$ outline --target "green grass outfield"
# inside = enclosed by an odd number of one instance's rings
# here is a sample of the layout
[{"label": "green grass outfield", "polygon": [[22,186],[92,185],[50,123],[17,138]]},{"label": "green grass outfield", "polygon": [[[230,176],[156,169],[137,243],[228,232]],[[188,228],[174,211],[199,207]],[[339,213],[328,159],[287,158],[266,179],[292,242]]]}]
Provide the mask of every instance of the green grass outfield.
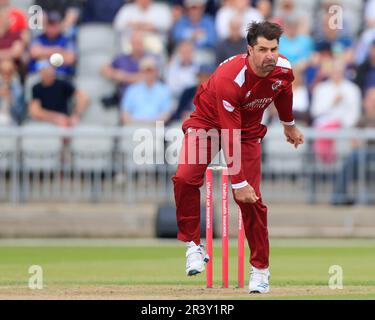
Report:
[{"label": "green grass outfield", "polygon": [[[205,289],[205,274],[190,278],[184,274],[185,260],[185,247],[177,241],[108,241],[94,240],[74,241],[70,240],[40,241],[0,241],[0,299],[14,298],[89,299],[254,299],[375,299],[375,239],[352,240],[274,239],[271,243],[271,293],[267,295],[248,295],[244,289],[235,288],[236,284],[237,259],[235,242],[230,245],[230,289],[220,289],[221,262],[220,257],[220,242],[215,242],[214,271],[214,289]],[[31,265],[40,265],[43,269],[44,290],[29,290],[28,285],[28,270]],[[343,290],[328,289],[329,269],[330,265],[340,265],[343,270]],[[248,281],[248,268],[245,268],[245,286]]]}]

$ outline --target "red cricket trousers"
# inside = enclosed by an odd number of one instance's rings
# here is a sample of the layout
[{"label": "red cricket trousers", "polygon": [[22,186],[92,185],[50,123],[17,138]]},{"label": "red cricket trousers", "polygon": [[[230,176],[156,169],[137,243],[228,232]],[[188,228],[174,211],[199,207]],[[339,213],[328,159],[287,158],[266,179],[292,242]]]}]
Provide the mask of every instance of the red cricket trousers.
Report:
[{"label": "red cricket trousers", "polygon": [[[192,241],[200,245],[200,187],[203,185],[205,172],[208,165],[216,155],[218,148],[214,148],[213,153],[209,136],[204,144],[196,135],[191,137],[188,129],[185,134],[180,155],[179,164],[175,175],[172,179],[174,184],[174,191],[176,206],[176,211],[178,230],[178,239],[185,242]],[[248,138],[241,138],[241,164],[248,182],[255,190],[259,200],[253,204],[243,203],[236,201],[241,208],[245,232],[251,254],[250,257],[250,262],[252,266],[263,269],[269,267],[269,245],[267,223],[267,207],[263,204],[260,191],[261,171],[261,146],[260,139]],[[188,150],[195,150],[197,156],[202,153],[206,154],[208,161],[205,163],[192,163],[188,161]]]}]

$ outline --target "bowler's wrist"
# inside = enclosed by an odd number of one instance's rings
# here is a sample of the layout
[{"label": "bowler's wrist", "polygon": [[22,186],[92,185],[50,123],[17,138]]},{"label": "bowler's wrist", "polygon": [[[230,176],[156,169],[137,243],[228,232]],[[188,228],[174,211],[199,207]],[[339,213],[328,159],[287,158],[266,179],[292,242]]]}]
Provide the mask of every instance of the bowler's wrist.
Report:
[{"label": "bowler's wrist", "polygon": [[295,127],[295,120],[293,120],[289,122],[284,121],[280,120],[281,123],[285,129],[290,129]]},{"label": "bowler's wrist", "polygon": [[248,185],[248,183],[245,179],[244,181],[238,183],[232,184],[232,189],[234,189],[234,190],[242,188]]}]

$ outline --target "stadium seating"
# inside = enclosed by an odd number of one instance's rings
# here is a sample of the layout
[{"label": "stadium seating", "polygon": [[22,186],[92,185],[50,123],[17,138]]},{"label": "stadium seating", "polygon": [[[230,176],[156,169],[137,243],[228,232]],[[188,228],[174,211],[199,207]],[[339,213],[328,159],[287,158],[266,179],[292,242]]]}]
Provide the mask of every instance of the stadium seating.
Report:
[{"label": "stadium seating", "polygon": [[57,127],[51,124],[35,122],[29,122],[23,126],[24,135],[21,141],[22,161],[24,169],[28,171],[51,171],[58,170],[61,166],[61,155],[63,144],[62,140],[56,133]]},{"label": "stadium seating", "polygon": [[115,34],[113,30],[110,26],[102,24],[88,24],[80,27],[78,34],[78,48],[79,58],[77,68],[77,74],[75,82],[76,86],[81,89],[89,96],[90,100],[89,105],[82,119],[83,123],[89,125],[99,125],[114,126],[118,125],[119,119],[119,113],[118,109],[105,110],[101,102],[101,98],[113,94],[115,87],[113,84],[102,77],[100,73],[100,69],[103,64],[110,62],[116,51],[115,38]]},{"label": "stadium seating", "polygon": [[147,126],[145,125],[137,126],[139,125],[128,125],[122,128],[123,133],[119,143],[119,150],[123,153],[124,159],[124,166],[127,171],[135,172],[144,171],[155,172],[156,167],[157,165],[155,159],[164,159],[163,145],[164,143],[164,136],[156,136],[156,129],[154,125]]},{"label": "stadium seating", "polygon": [[73,136],[70,147],[72,152],[73,160],[73,169],[79,172],[102,172],[110,170],[112,167],[112,155],[114,144],[114,139],[110,136],[106,135],[107,130],[103,127],[97,126],[88,126],[81,125],[73,129]]},{"label": "stadium seating", "polygon": [[112,54],[119,48],[116,45],[116,35],[114,31],[111,26],[104,24],[87,24],[79,26],[78,37],[78,54],[84,56],[92,54],[99,52],[104,52]]},{"label": "stadium seating", "polygon": [[263,166],[264,171],[274,174],[300,174],[303,172],[304,164],[307,154],[307,144],[300,145],[296,150],[293,145],[285,143],[285,138],[282,132],[282,126],[278,123],[274,123],[268,127],[268,131],[267,136],[264,141],[264,152],[267,157]]},{"label": "stadium seating", "polygon": [[0,171],[4,172],[10,169],[10,168],[14,162],[12,162],[13,157],[14,157],[17,150],[17,138],[14,136],[8,136],[4,134],[3,136],[3,133],[0,137]]}]

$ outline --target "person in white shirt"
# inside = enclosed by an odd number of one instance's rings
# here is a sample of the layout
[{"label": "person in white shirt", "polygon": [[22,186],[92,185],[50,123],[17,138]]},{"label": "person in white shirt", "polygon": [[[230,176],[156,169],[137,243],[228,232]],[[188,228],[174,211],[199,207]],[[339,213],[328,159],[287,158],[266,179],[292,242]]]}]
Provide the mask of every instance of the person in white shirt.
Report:
[{"label": "person in white shirt", "polygon": [[176,53],[170,62],[166,74],[166,82],[169,87],[172,91],[174,97],[178,100],[182,93],[186,88],[194,86],[197,82],[197,74],[199,70],[199,64],[195,61],[194,56],[195,51],[193,42],[188,41],[183,41],[178,44],[176,51]]},{"label": "person in white shirt", "polygon": [[167,35],[172,25],[172,16],[170,7],[168,5],[161,3],[154,3],[153,0],[135,0],[134,3],[125,4],[119,11],[115,17],[113,26],[115,30],[121,34],[124,40],[130,35],[132,31],[138,30],[147,33],[146,46],[150,46],[154,47],[154,53],[159,53],[163,50],[162,47],[167,43]]},{"label": "person in white shirt", "polygon": [[331,75],[329,79],[317,85],[313,92],[311,112],[313,119],[313,124],[316,128],[336,123],[338,127],[349,128],[354,126],[357,122],[361,113],[361,94],[360,89],[356,84],[344,78],[345,66],[341,61],[334,61],[332,64]]},{"label": "person in white shirt", "polygon": [[230,33],[230,22],[233,17],[239,16],[241,20],[242,24],[241,32],[243,37],[245,38],[247,33],[247,27],[251,22],[255,21],[259,22],[265,19],[264,18],[260,11],[252,7],[249,0],[231,0],[225,5],[218,10],[216,17],[216,27],[217,33],[220,39],[225,39],[229,37]]},{"label": "person in white shirt", "polygon": [[[353,128],[359,119],[361,114],[361,92],[359,87],[352,82],[344,78],[345,69],[345,65],[340,59],[332,62],[331,67],[330,78],[316,86],[313,92],[311,111],[311,115],[313,119],[313,126],[320,131],[333,130],[341,128]],[[334,140],[326,138],[319,138],[314,141],[314,150],[318,160],[323,163],[327,164],[331,164],[337,161],[336,146]]]}]

